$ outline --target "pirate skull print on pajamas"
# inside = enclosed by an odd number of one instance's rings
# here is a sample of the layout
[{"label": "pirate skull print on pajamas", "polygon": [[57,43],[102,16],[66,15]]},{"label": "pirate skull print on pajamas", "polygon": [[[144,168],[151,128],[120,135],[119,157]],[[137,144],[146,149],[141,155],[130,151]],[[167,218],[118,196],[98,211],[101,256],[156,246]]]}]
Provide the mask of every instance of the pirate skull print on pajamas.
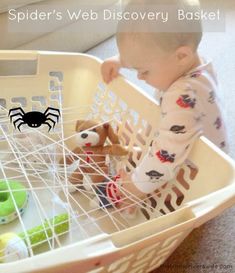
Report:
[{"label": "pirate skull print on pajamas", "polygon": [[139,190],[145,193],[151,193],[155,190],[160,187],[168,181],[174,178],[180,166],[187,158],[195,141],[199,136],[204,135],[216,145],[225,151],[227,150],[227,146],[226,133],[221,112],[217,103],[217,80],[211,63],[208,62],[201,65],[176,81],[172,84],[168,90],[164,91],[160,91],[160,99],[161,117],[158,129],[152,142],[152,144],[147,153],[139,165],[133,172],[131,177],[133,182]]}]

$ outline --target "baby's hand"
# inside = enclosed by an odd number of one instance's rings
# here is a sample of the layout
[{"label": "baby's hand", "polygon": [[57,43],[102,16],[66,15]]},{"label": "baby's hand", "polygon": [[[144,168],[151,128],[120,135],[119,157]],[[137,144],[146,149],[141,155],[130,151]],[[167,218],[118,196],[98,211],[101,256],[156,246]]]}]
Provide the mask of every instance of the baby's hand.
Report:
[{"label": "baby's hand", "polygon": [[[122,201],[119,206],[119,210],[120,212],[125,218],[130,219],[134,219],[136,216],[138,206],[136,202],[132,200],[133,198],[133,185],[131,180],[131,176],[122,169],[119,171],[120,177],[120,178],[122,181],[122,187],[125,193],[121,192],[119,193],[121,197],[121,201]],[[128,197],[129,194],[132,198],[130,200]]]},{"label": "baby's hand", "polygon": [[108,84],[109,83],[115,78],[118,76],[118,73],[121,67],[120,61],[119,60],[117,56],[110,58],[104,61],[101,66],[101,72],[104,82]]}]

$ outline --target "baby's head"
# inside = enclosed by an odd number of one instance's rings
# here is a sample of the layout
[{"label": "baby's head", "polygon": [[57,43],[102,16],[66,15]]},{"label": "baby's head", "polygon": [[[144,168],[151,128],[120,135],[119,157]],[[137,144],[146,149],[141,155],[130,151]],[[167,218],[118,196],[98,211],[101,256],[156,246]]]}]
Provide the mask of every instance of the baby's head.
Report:
[{"label": "baby's head", "polygon": [[159,10],[158,6],[162,8],[163,13],[165,8],[168,12],[168,25],[165,27],[163,22],[159,22],[160,19],[154,21],[144,20],[132,20],[127,21],[123,20],[119,23],[117,35],[117,43],[119,50],[122,66],[136,69],[138,73],[138,78],[159,89],[166,90],[176,80],[183,75],[198,63],[199,59],[197,53],[197,49],[202,37],[202,29],[200,21],[182,22],[178,20],[177,13],[180,8],[186,11],[191,11],[199,8],[199,4],[197,0],[131,0],[124,11],[135,11],[137,8],[139,12],[150,11],[154,4],[154,8]]}]

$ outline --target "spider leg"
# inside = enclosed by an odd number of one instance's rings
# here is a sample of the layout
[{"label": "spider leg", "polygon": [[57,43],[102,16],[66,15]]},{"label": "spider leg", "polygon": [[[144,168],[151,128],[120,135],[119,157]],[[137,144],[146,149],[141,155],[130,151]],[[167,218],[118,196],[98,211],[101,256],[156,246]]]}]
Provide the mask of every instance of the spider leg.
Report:
[{"label": "spider leg", "polygon": [[46,115],[48,111],[53,110],[58,112],[58,113],[60,117],[60,110],[52,107],[49,107],[45,110],[44,115]]},{"label": "spider leg", "polygon": [[53,119],[49,118],[47,118],[46,121],[50,120],[53,124],[53,128],[54,128],[56,123]]},{"label": "spider leg", "polygon": [[48,132],[51,130],[52,126],[47,122],[43,123],[46,124],[50,127],[49,128]]},{"label": "spider leg", "polygon": [[19,116],[23,117],[23,114],[21,113],[18,113],[10,115],[10,120],[12,123],[12,119],[14,116],[21,115]]},{"label": "spider leg", "polygon": [[[16,128],[16,124],[19,120],[20,121],[24,122],[22,118],[20,118],[16,119],[13,123],[15,128]],[[17,128],[18,128],[18,127],[17,126]]]},{"label": "spider leg", "polygon": [[20,127],[21,125],[25,124],[25,122],[21,122],[17,127],[20,132],[21,132]]},{"label": "spider leg", "polygon": [[48,113],[47,115],[46,113],[46,118],[50,115],[51,115],[57,118],[57,123],[59,120],[59,115],[54,114],[52,113]]},{"label": "spider leg", "polygon": [[25,114],[24,110],[20,107],[15,107],[17,108],[13,108],[9,110],[8,117],[10,115],[11,111],[15,111],[18,110],[22,111],[23,116]]}]

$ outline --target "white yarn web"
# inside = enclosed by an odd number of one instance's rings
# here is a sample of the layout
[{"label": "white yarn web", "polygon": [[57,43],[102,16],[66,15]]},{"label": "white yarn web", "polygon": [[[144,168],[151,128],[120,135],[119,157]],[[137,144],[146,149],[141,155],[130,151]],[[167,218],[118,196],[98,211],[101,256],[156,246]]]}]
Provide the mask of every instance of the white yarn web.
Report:
[{"label": "white yarn web", "polygon": [[[99,126],[107,122],[124,132],[121,138],[121,144],[131,146],[140,145],[149,145],[154,132],[149,133],[147,127],[143,125],[143,120],[137,119],[130,109],[123,109],[118,108],[108,114],[103,115],[98,108],[93,105],[84,105],[80,107],[63,108],[60,94],[58,106],[61,114],[59,122],[48,134],[48,126],[44,125],[36,129],[32,129],[25,125],[20,126],[22,133],[16,129],[11,130],[13,125],[9,123],[8,110],[1,105],[0,142],[0,180],[15,180],[21,182],[29,193],[29,200],[25,213],[21,214],[14,201],[17,215],[17,219],[8,224],[0,225],[0,235],[7,232],[24,233],[29,256],[61,247],[104,233],[114,233],[145,221],[151,215],[157,217],[170,212],[181,205],[178,201],[178,188],[173,184],[168,184],[155,193],[154,197],[148,196],[143,200],[138,199],[130,192],[122,190],[125,197],[122,201],[124,203],[129,199],[140,208],[136,218],[130,219],[123,214],[118,207],[114,206],[112,208],[91,206],[92,199],[100,194],[93,187],[81,187],[80,182],[89,182],[89,176],[77,165],[77,161],[92,168],[96,174],[102,174],[107,182],[112,181],[117,172],[119,166],[131,167],[129,158],[110,157],[109,167],[110,171],[107,176],[95,162],[90,154],[91,162],[86,162],[79,154],[74,154],[67,144],[70,140],[76,142],[75,124],[78,119],[100,119]],[[27,231],[36,226],[42,226],[46,231],[45,221],[48,221],[51,234],[45,232],[46,236],[45,240],[35,245],[31,244]],[[59,235],[54,231],[55,227],[49,220],[56,216],[65,213],[69,215],[69,229]],[[78,181],[79,186],[75,192],[71,192],[71,185],[68,180],[75,169],[84,175],[83,181]],[[58,160],[70,155],[76,159],[73,166],[60,165]],[[168,205],[165,201],[170,191],[174,193],[170,196],[172,204]],[[8,189],[8,195],[13,196],[14,190]],[[185,169],[185,174],[189,177],[189,171]],[[134,164],[137,157],[133,156]],[[136,136],[130,140],[130,135]],[[121,182],[128,183],[126,180]]]},{"label": "white yarn web", "polygon": [[[61,116],[55,130],[48,134],[46,125],[36,129],[32,129],[25,125],[21,127],[21,133],[17,130],[5,130],[9,125],[9,118],[6,116],[1,119],[0,132],[1,137],[0,144],[4,147],[0,152],[0,169],[1,179],[7,181],[13,180],[21,182],[25,187],[29,195],[29,200],[25,213],[21,215],[14,199],[13,200],[17,215],[17,219],[8,224],[0,225],[0,235],[7,232],[24,233],[27,244],[29,255],[32,256],[39,253],[89,238],[98,234],[109,233],[122,230],[146,220],[143,215],[133,220],[127,219],[120,211],[117,207],[109,208],[102,206],[92,207],[90,204],[96,195],[99,195],[92,186],[89,190],[83,187],[77,187],[75,192],[71,192],[71,186],[69,179],[73,166],[59,165],[59,159],[64,158],[69,155],[73,155],[76,159],[94,169],[95,172],[104,175],[107,181],[112,181],[113,177],[116,173],[115,167],[111,168],[113,173],[106,175],[92,159],[90,154],[91,162],[85,162],[79,155],[75,154],[66,146],[65,142],[77,135],[74,132],[66,138],[64,134],[64,124],[69,123],[76,124],[75,119],[67,119],[66,116],[79,116],[83,109],[73,108],[68,108],[62,109],[62,105],[60,105]],[[59,236],[54,232],[54,228],[51,224],[52,236],[49,237],[46,232],[46,239],[38,245],[32,245],[27,234],[27,230],[40,225],[44,226],[45,221],[66,212],[69,216],[69,229],[64,234]],[[142,200],[138,200],[129,192],[124,192],[127,198],[133,199],[134,203],[141,206]],[[112,123],[113,119],[102,121],[96,126],[100,126],[106,122]],[[13,197],[13,192],[18,190],[13,190],[8,188],[7,192]],[[83,173],[85,182],[88,178],[87,174]],[[3,110],[8,114],[7,108]],[[78,171],[82,171],[78,166]]]}]

